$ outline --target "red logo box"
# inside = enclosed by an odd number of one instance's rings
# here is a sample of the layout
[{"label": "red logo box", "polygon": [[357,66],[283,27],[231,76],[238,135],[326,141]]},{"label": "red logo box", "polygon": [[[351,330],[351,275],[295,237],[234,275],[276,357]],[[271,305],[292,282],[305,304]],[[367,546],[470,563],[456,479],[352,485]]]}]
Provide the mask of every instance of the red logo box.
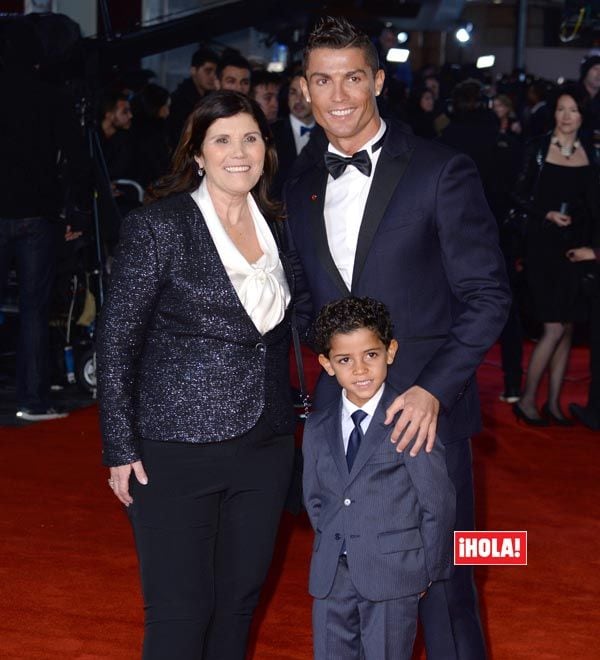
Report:
[{"label": "red logo box", "polygon": [[454,565],[527,565],[527,531],[454,531]]}]

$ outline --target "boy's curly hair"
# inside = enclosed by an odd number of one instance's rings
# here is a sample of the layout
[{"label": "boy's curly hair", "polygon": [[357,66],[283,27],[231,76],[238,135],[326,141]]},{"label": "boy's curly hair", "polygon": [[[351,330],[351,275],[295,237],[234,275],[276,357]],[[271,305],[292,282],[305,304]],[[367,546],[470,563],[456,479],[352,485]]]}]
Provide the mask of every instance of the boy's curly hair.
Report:
[{"label": "boy's curly hair", "polygon": [[328,356],[331,346],[332,337],[337,334],[348,334],[358,329],[365,328],[374,332],[382,342],[387,349],[393,337],[393,328],[391,318],[387,307],[379,301],[366,297],[348,297],[337,300],[326,305],[322,308],[315,322],[313,338],[318,353]]}]

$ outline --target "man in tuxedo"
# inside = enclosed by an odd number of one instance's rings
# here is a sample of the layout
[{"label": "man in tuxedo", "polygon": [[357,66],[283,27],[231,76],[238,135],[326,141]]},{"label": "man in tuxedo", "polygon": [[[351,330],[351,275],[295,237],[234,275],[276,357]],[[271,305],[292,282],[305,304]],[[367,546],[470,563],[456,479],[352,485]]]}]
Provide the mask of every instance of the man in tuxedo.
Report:
[{"label": "man in tuxedo", "polygon": [[[311,140],[297,162],[285,188],[290,253],[297,258],[298,276],[305,280],[314,312],[340,296],[369,296],[383,301],[390,310],[400,349],[388,375],[389,383],[401,393],[387,409],[386,423],[396,420],[392,436],[399,452],[409,448],[412,455],[433,449],[436,433],[445,446],[448,471],[457,493],[456,530],[474,529],[474,515],[470,436],[480,430],[480,411],[474,372],[505,324],[511,298],[498,242],[496,223],[487,205],[476,167],[470,158],[447,147],[415,137],[400,123],[380,119],[375,98],[383,89],[384,75],[378,64],[376,51],[369,38],[343,19],[326,17],[311,33],[304,55],[305,76],[301,82],[303,92],[328,140]],[[434,584],[419,606],[429,660],[480,660],[486,656],[471,568],[459,566],[450,582]],[[334,378],[321,378],[315,394],[315,407],[320,408],[340,395]],[[299,305],[298,320],[310,320],[309,305]]]},{"label": "man in tuxedo", "polygon": [[290,81],[287,98],[289,110],[288,116],[275,122],[271,127],[273,134],[278,157],[278,170],[273,187],[273,192],[278,198],[281,194],[282,188],[297,157],[308,142],[315,125],[315,121],[312,112],[311,104],[305,98],[301,88],[302,74],[297,74]]}]

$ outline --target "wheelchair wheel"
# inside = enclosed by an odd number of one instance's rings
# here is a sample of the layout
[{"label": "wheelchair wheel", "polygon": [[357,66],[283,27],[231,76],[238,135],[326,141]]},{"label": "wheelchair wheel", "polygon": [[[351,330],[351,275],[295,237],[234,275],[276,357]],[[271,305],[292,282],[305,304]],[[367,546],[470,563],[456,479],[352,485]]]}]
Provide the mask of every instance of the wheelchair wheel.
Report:
[{"label": "wheelchair wheel", "polygon": [[95,351],[91,348],[88,348],[80,354],[76,362],[76,380],[77,384],[83,391],[91,394],[95,393],[97,387]]}]

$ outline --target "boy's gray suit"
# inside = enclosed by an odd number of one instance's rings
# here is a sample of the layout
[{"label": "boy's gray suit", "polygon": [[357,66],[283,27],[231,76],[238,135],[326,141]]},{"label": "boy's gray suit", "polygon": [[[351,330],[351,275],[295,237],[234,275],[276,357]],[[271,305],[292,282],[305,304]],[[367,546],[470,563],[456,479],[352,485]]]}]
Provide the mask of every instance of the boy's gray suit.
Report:
[{"label": "boy's gray suit", "polygon": [[358,594],[369,601],[384,601],[414,595],[426,590],[430,582],[449,578],[452,571],[452,532],[455,520],[455,492],[447,473],[443,444],[436,442],[432,453],[421,452],[413,459],[408,452],[398,453],[389,439],[393,427],[384,425],[385,409],[399,393],[386,383],[382,397],[360,446],[350,474],[346,463],[341,427],[341,399],[308,417],[303,439],[304,467],[303,485],[306,508],[316,535],[311,563],[309,587],[310,594],[317,599],[326,598],[331,591],[345,540],[349,575]]}]

